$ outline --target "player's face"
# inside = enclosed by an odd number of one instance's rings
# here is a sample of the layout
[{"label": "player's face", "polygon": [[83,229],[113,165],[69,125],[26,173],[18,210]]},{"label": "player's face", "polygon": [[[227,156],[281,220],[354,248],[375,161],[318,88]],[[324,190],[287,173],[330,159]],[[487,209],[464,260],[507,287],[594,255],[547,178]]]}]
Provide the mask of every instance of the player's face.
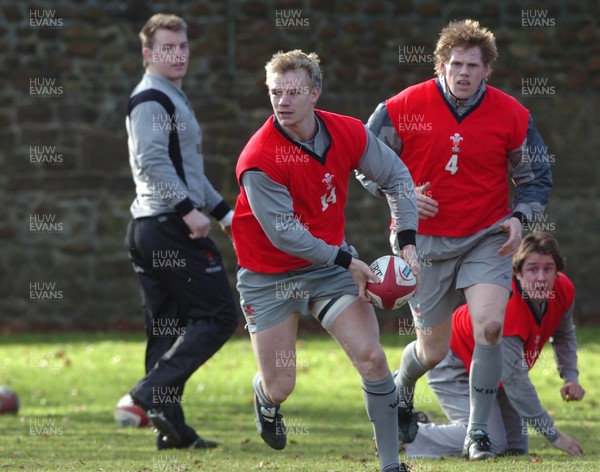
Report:
[{"label": "player's face", "polygon": [[517,277],[523,289],[523,293],[531,300],[536,303],[541,303],[553,297],[553,290],[554,284],[558,275],[556,265],[552,256],[544,254],[533,253],[525,259],[521,272]]},{"label": "player's face", "polygon": [[320,93],[320,89],[309,87],[307,72],[303,69],[297,69],[278,74],[273,74],[269,76],[267,84],[272,108],[279,124],[295,139],[302,141],[312,138],[311,134],[315,129],[314,108]]},{"label": "player's face", "polygon": [[153,48],[143,48],[143,55],[146,61],[148,72],[160,75],[170,80],[177,85],[181,86],[182,80],[187,72],[189,57],[189,48],[187,34],[183,31],[172,31],[165,29],[159,29],[155,32]]},{"label": "player's face", "polygon": [[441,70],[453,95],[464,101],[474,95],[482,81],[488,77],[490,72],[490,67],[483,64],[480,47],[465,48],[452,48],[449,60],[441,65]]}]

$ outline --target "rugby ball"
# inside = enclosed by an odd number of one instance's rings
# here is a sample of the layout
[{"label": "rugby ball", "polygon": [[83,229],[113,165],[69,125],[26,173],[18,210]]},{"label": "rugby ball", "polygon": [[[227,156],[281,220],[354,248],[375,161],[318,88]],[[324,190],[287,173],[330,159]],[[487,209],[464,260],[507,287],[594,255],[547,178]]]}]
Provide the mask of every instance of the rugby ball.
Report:
[{"label": "rugby ball", "polygon": [[0,414],[17,414],[19,407],[19,399],[15,391],[5,386],[0,386]]},{"label": "rugby ball", "polygon": [[393,255],[386,255],[376,260],[369,266],[373,273],[378,276],[381,281],[380,283],[367,282],[366,292],[372,304],[383,310],[395,310],[400,308],[413,296],[416,289],[416,279],[409,265],[400,257]]},{"label": "rugby ball", "polygon": [[143,409],[139,406],[134,404],[133,400],[130,394],[126,394],[120,399],[116,405],[114,415],[116,422],[122,427],[130,427],[139,428],[147,426],[149,424],[149,420]]}]

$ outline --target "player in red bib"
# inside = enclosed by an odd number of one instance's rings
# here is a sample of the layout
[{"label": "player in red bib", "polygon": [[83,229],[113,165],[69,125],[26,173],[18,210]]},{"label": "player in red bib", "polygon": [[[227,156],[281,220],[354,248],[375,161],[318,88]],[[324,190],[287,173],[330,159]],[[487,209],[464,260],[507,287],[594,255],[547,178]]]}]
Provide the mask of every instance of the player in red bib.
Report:
[{"label": "player in red bib", "polygon": [[240,268],[237,275],[241,303],[259,370],[253,381],[257,430],[265,442],[274,449],[283,449],[286,444],[286,429],[279,407],[294,390],[296,375],[296,336],[299,317],[311,313],[340,344],[361,376],[366,409],[373,426],[382,471],[406,471],[406,465],[399,463],[397,436],[397,391],[379,340],[378,325],[374,311],[365,294],[366,282],[377,278],[344,239],[344,215],[349,177],[357,169],[380,187],[387,197],[402,255],[418,273],[414,241],[418,218],[415,198],[401,190],[413,186],[409,172],[393,152],[379,140],[357,119],[314,109],[321,92],[322,78],[317,55],[295,51],[276,53],[266,67],[268,88],[274,113],[247,143],[238,160],[236,171],[241,190],[234,212],[232,231]]},{"label": "player in red bib", "polygon": [[[417,239],[421,264],[420,288],[410,303],[418,339],[406,347],[395,379],[400,395],[399,415],[401,440],[409,444],[417,433],[417,424],[414,414],[414,387],[419,378],[443,359],[447,352],[452,330],[451,313],[466,298],[473,321],[475,345],[470,388],[473,406],[463,453],[472,460],[493,457],[488,438],[486,425],[502,366],[501,340],[504,311],[509,297],[511,273],[510,258],[519,246],[523,223],[539,218],[547,202],[552,182],[546,148],[535,128],[529,112],[513,98],[487,84],[497,52],[493,34],[473,20],[451,22],[441,33],[435,51],[437,78],[410,87],[380,105],[370,118],[367,126],[381,139],[394,149],[409,169],[416,185],[415,189],[420,218]],[[514,199],[510,208],[507,168],[516,187]],[[380,193],[375,185],[366,184],[374,194]],[[392,248],[397,250],[392,233]]]},{"label": "player in red bib", "polygon": [[[563,272],[563,261],[556,240],[548,234],[534,232],[526,236],[513,260],[513,294],[507,305],[503,335],[503,369],[502,378],[489,422],[489,431],[494,452],[500,454],[528,454],[528,425],[549,440],[553,446],[572,455],[579,455],[584,452],[576,440],[558,430],[549,414],[542,406],[528,373],[535,365],[545,344],[551,340],[559,373],[565,384],[560,389],[561,398],[567,402],[581,400],[585,392],[578,380],[577,353],[577,341],[573,322],[574,286]],[[470,408],[468,390],[469,374],[474,347],[472,323],[467,305],[463,305],[454,312],[450,350],[445,359],[427,374],[429,386],[436,395],[451,424],[422,424],[414,442],[406,445],[406,454],[410,457],[440,457],[460,454],[466,431]]]}]

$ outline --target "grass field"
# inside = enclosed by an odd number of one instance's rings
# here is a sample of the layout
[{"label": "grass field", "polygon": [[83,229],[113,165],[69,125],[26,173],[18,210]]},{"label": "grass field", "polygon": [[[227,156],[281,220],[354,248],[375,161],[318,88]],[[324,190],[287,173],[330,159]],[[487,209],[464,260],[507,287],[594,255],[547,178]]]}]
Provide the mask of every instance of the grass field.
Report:
[{"label": "grass field", "polygon": [[[282,410],[289,430],[288,445],[284,451],[274,451],[267,447],[256,433],[252,407],[251,381],[255,366],[248,337],[236,337],[189,380],[183,399],[187,420],[201,435],[221,442],[218,449],[207,451],[156,451],[151,429],[118,428],[113,416],[114,404],[143,373],[144,340],[142,335],[77,333],[73,334],[20,334],[0,337],[0,385],[9,386],[18,392],[22,404],[18,415],[0,415],[0,471],[179,471],[377,471],[378,462],[373,452],[372,430],[365,413],[359,378],[338,346],[329,337],[308,335],[300,337],[297,356],[298,376],[297,388]],[[600,328],[579,329],[581,382],[587,391],[584,402],[565,404],[558,393],[561,382],[557,375],[551,349],[546,349],[532,374],[545,406],[557,420],[556,426],[582,443],[586,456],[572,458],[550,446],[544,438],[532,434],[529,457],[495,459],[484,463],[470,463],[459,458],[412,461],[413,471],[600,471],[600,450],[598,446],[600,412],[597,401],[600,379]],[[395,366],[409,337],[387,334],[383,339],[391,365]],[[435,420],[443,420],[440,409],[428,390],[425,382],[421,380],[417,394],[423,401],[422,408]]]}]

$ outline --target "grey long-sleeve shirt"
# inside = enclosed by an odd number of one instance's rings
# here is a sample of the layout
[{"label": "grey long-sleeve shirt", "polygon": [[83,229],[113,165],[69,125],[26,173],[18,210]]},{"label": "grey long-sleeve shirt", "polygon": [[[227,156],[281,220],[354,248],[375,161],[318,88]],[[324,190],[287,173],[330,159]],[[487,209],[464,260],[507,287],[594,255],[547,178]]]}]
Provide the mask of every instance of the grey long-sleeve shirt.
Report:
[{"label": "grey long-sleeve shirt", "polygon": [[[543,407],[540,401],[535,388],[528,375],[528,368],[524,360],[524,348],[522,340],[517,336],[503,337],[503,355],[504,361],[502,375],[502,383],[505,392],[515,410],[536,430],[550,441],[554,441],[558,435],[558,431],[554,427],[553,420]],[[551,341],[560,376],[566,381],[578,382],[577,355],[577,343],[573,321],[573,305],[563,315],[561,322],[553,334]]]},{"label": "grey long-sleeve shirt", "polygon": [[[277,219],[283,214],[294,214],[293,200],[287,188],[275,182],[260,170],[248,170],[242,175],[241,180],[253,213],[274,246],[287,253],[321,265],[333,265],[340,249],[314,237],[297,219],[290,219],[293,226],[289,231],[277,231]],[[411,176],[406,167],[391,150],[375,137],[371,131],[367,130],[367,145],[360,161],[359,171],[376,183],[387,199],[394,222],[394,230],[401,234],[405,232],[415,232],[417,227],[417,210],[414,193],[409,190],[414,188]],[[312,143],[301,143],[305,146],[310,146],[313,151],[321,156],[329,144],[330,138],[324,127],[319,123],[318,133]]]},{"label": "grey long-sleeve shirt", "polygon": [[[202,132],[193,110],[184,92],[169,80],[159,75],[146,73],[130,95],[133,96],[145,90],[156,89],[167,95],[175,107],[174,117],[170,116],[163,106],[154,100],[137,104],[126,119],[126,126],[128,137],[129,159],[137,195],[131,206],[131,213],[134,218],[153,216],[164,213],[177,212],[184,215],[195,208],[205,210],[218,219],[223,218],[229,210],[222,197],[213,187],[204,174],[204,163],[202,149]],[[169,135],[172,130],[176,130],[181,158],[181,168],[185,181],[181,178],[169,156]]]}]

